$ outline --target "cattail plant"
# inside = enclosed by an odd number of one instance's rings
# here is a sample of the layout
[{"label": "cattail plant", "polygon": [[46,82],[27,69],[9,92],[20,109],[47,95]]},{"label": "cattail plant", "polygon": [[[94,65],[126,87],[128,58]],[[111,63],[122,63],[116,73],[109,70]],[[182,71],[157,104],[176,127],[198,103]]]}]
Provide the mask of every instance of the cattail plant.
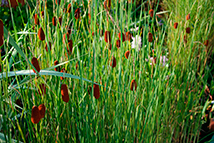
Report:
[{"label": "cattail plant", "polygon": [[119,39],[116,41],[116,47],[119,49],[121,45],[120,41],[121,42]]},{"label": "cattail plant", "polygon": [[186,29],[186,33],[188,33],[189,35],[190,31],[190,27],[187,27]]},{"label": "cattail plant", "polygon": [[69,96],[67,86],[66,84],[62,84],[61,86],[61,90],[62,100],[67,103],[69,100]]},{"label": "cattail plant", "polygon": [[62,21],[62,17],[59,17],[58,21],[59,19],[59,23],[61,27]]},{"label": "cattail plant", "polygon": [[44,41],[45,39],[45,35],[43,30],[42,27],[40,27],[38,32],[38,36],[41,41]]},{"label": "cattail plant", "polygon": [[4,28],[3,22],[0,18],[0,47],[3,45],[4,41],[4,29],[3,26]]},{"label": "cattail plant", "polygon": [[40,119],[41,119],[41,115],[38,107],[37,106],[33,106],[31,116],[31,120],[33,124],[35,124],[39,123]]},{"label": "cattail plant", "polygon": [[76,18],[74,19],[79,19],[80,17],[80,8],[77,8],[75,11],[74,17]]},{"label": "cattail plant", "polygon": [[[45,48],[48,53],[48,46],[46,42]],[[51,42],[49,42],[49,47],[51,51]]]},{"label": "cattail plant", "polygon": [[71,54],[73,49],[73,41],[72,40],[68,40],[68,44],[67,49],[68,54]]},{"label": "cattail plant", "polygon": [[[32,65],[34,66],[38,73],[39,71],[40,73],[40,67],[38,61],[36,57],[33,57],[31,61]],[[36,73],[36,72],[33,68],[33,72]]]},{"label": "cattail plant", "polygon": [[153,41],[153,36],[151,32],[149,32],[148,35],[148,41],[151,42]]},{"label": "cattail plant", "polygon": [[120,41],[121,39],[121,35],[122,37],[122,42],[126,41],[125,40],[125,36],[122,32],[122,34],[120,33],[118,35]]},{"label": "cattail plant", "polygon": [[66,43],[66,38],[68,42],[69,40],[69,33],[67,31],[67,33],[63,35],[63,43]]},{"label": "cattail plant", "polygon": [[190,18],[190,14],[186,15],[186,20],[189,20]]},{"label": "cattail plant", "polygon": [[41,11],[41,17],[44,18],[44,11]]},{"label": "cattail plant", "polygon": [[125,52],[125,57],[127,60],[130,54],[130,51],[129,50]]},{"label": "cattail plant", "polygon": [[177,29],[178,23],[179,22],[175,22],[174,24],[174,28]]},{"label": "cattail plant", "polygon": [[125,37],[126,41],[130,41],[132,36],[132,35],[129,31],[127,32],[126,33],[126,39]]},{"label": "cattail plant", "polygon": [[71,13],[71,4],[69,2],[67,9],[67,13]]},{"label": "cattail plant", "polygon": [[[56,71],[60,71],[60,67],[57,67],[53,69]],[[60,63],[56,60],[55,62],[54,60],[54,64],[55,66],[59,64]]]},{"label": "cattail plant", "polygon": [[151,16],[153,19],[154,12],[153,8],[152,10],[151,8],[149,11],[150,18]]},{"label": "cattail plant", "polygon": [[131,90],[132,91],[137,89],[137,84],[134,78],[131,82],[130,88]]},{"label": "cattail plant", "polygon": [[111,38],[110,33],[109,31],[105,31],[104,38],[106,43],[110,43],[111,42]]},{"label": "cattail plant", "polygon": [[56,4],[60,5],[61,1],[62,0],[55,0]]},{"label": "cattail plant", "polygon": [[39,21],[38,16],[36,13],[34,16],[34,21],[35,25],[39,25]]},{"label": "cattail plant", "polygon": [[[62,68],[60,72],[65,73],[66,73],[68,72],[64,69],[66,68]],[[65,79],[63,78],[65,77],[60,77],[61,80]]]},{"label": "cattail plant", "polygon": [[205,40],[204,45],[207,47],[209,44],[209,40]]},{"label": "cattail plant", "polygon": [[110,62],[110,66],[112,66],[112,68],[116,67],[116,59],[113,55],[112,58]]},{"label": "cattail plant", "polygon": [[52,22],[53,26],[56,26],[57,24],[56,17],[55,16],[52,18]]},{"label": "cattail plant", "polygon": [[100,92],[99,85],[95,84],[93,85],[94,95],[95,99],[99,99],[100,95]]},{"label": "cattail plant", "polygon": [[43,117],[44,119],[46,108],[44,104],[40,104],[38,108],[42,119]]}]

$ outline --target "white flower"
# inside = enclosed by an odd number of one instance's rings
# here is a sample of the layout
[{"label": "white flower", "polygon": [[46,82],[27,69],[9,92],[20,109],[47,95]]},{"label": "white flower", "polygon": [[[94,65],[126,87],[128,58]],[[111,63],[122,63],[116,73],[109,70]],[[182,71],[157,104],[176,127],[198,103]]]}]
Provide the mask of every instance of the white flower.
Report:
[{"label": "white flower", "polygon": [[139,29],[139,27],[135,27],[137,28],[131,28],[130,31],[131,31],[134,32],[132,31],[137,32]]},{"label": "white flower", "polygon": [[160,63],[164,66],[167,64],[165,63],[169,60],[165,57],[167,56],[160,56]]},{"label": "white flower", "polygon": [[132,44],[131,47],[134,48],[138,48],[140,51],[141,43],[141,37],[138,35],[134,36],[136,37],[132,37],[132,41],[133,40],[131,44]]}]

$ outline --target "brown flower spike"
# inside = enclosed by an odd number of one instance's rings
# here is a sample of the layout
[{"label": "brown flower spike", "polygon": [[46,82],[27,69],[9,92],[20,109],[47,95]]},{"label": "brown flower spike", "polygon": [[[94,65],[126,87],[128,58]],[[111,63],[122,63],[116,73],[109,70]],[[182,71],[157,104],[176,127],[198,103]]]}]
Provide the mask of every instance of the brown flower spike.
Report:
[{"label": "brown flower spike", "polygon": [[[62,68],[60,72],[65,73],[66,73],[68,72],[64,69],[66,68]],[[61,80],[65,79],[63,78],[65,77],[60,77]]]},{"label": "brown flower spike", "polygon": [[62,100],[67,103],[69,100],[69,98],[67,86],[66,84],[62,84],[61,86],[61,90]]},{"label": "brown flower spike", "polygon": [[119,50],[121,43],[121,42],[122,41],[118,40],[116,42],[116,46]]},{"label": "brown flower spike", "polygon": [[36,15],[35,13],[34,20],[35,25],[39,25],[39,21],[37,13]]},{"label": "brown flower spike", "polygon": [[130,32],[126,32],[126,40],[129,41],[130,41],[132,36]]},{"label": "brown flower spike", "polygon": [[67,13],[71,13],[71,4],[68,4],[67,11]]},{"label": "brown flower spike", "polygon": [[99,85],[95,84],[93,85],[94,91],[94,97],[97,99],[99,99],[100,95],[100,92]]},{"label": "brown flower spike", "polygon": [[209,44],[209,40],[206,40],[204,43],[205,46],[207,47]]},{"label": "brown flower spike", "polygon": [[[48,46],[46,42],[45,48],[48,53]],[[49,47],[51,51],[51,42],[49,42]]]},{"label": "brown flower spike", "polygon": [[127,60],[130,54],[130,51],[129,50],[125,52],[125,57]]},{"label": "brown flower spike", "polygon": [[190,14],[186,15],[186,20],[189,20],[190,18]]},{"label": "brown flower spike", "polygon": [[190,27],[187,27],[186,29],[186,33],[188,33],[189,34],[191,30],[190,31]]},{"label": "brown flower spike", "polygon": [[137,88],[137,84],[135,80],[133,79],[131,82],[130,90],[131,88],[132,92],[135,87],[135,91]]},{"label": "brown flower spike", "polygon": [[73,41],[72,40],[68,40],[68,44],[67,49],[68,53],[71,54],[73,49]]},{"label": "brown flower spike", "polygon": [[[58,65],[60,63],[57,61],[58,60],[54,61],[54,66]],[[60,67],[59,66],[53,69],[56,71],[60,71]]]},{"label": "brown flower spike", "polygon": [[[39,73],[40,71],[40,67],[38,61],[36,57],[33,57],[31,61],[32,64]],[[33,72],[36,73],[36,72],[33,68]]]},{"label": "brown flower spike", "polygon": [[41,119],[41,115],[38,107],[37,106],[33,106],[31,115],[31,119],[32,123],[36,124],[39,123],[40,119]]},{"label": "brown flower spike", "polygon": [[178,23],[176,21],[174,24],[174,28],[177,29]]},{"label": "brown flower spike", "polygon": [[105,31],[104,38],[106,43],[110,43],[111,42],[111,38],[110,33],[109,31]]},{"label": "brown flower spike", "polygon": [[80,17],[80,9],[78,7],[75,11],[74,17],[76,18],[74,19],[79,19]]},{"label": "brown flower spike", "polygon": [[4,27],[3,22],[0,18],[0,48],[3,44],[4,40],[4,30],[3,25]]},{"label": "brown flower spike", "polygon": [[41,117],[42,118],[44,118],[45,114],[46,108],[44,104],[40,104],[42,105],[39,105],[38,109],[39,109]]},{"label": "brown flower spike", "polygon": [[111,62],[110,65],[111,67],[112,65],[112,68],[116,67],[116,59],[113,55],[112,58],[110,62]]},{"label": "brown flower spike", "polygon": [[[125,40],[125,36],[122,32],[122,42],[126,41]],[[118,34],[119,40],[121,40],[121,33]]]},{"label": "brown flower spike", "polygon": [[149,12],[150,17],[153,17],[154,14],[154,10],[152,9],[150,9]]},{"label": "brown flower spike", "polygon": [[57,24],[56,17],[55,16],[52,18],[52,22],[53,26],[56,26]]},{"label": "brown flower spike", "polygon": [[40,26],[38,33],[38,36],[41,41],[44,41],[45,39],[45,35],[43,30]]},{"label": "brown flower spike", "polygon": [[153,41],[153,36],[151,32],[149,32],[148,35],[148,41],[151,42]]}]

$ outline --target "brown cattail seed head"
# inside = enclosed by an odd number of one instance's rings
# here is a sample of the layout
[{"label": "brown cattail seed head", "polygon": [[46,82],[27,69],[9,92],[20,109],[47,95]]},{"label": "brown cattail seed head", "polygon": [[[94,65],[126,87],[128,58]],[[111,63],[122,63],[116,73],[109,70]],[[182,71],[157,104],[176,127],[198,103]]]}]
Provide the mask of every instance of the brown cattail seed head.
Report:
[{"label": "brown cattail seed head", "polygon": [[209,43],[209,40],[206,40],[204,43],[205,46],[207,47]]},{"label": "brown cattail seed head", "polygon": [[189,20],[190,18],[190,14],[186,15],[186,20]]},{"label": "brown cattail seed head", "polygon": [[41,119],[41,115],[38,107],[37,106],[33,106],[31,115],[31,119],[32,123],[36,124],[39,123],[40,119]]},{"label": "brown cattail seed head", "polygon": [[35,13],[34,20],[35,25],[39,25],[39,21],[37,13],[36,15]]},{"label": "brown cattail seed head", "polygon": [[66,84],[62,84],[61,86],[61,90],[62,100],[67,103],[69,100],[69,98],[67,86]]},{"label": "brown cattail seed head", "polygon": [[74,19],[79,19],[80,17],[80,8],[77,8],[75,11],[74,17],[76,18]]},{"label": "brown cattail seed head", "polygon": [[44,11],[41,11],[41,15],[43,19],[44,17]]},{"label": "brown cattail seed head", "polygon": [[184,37],[184,42],[187,43],[187,38],[185,34]]},{"label": "brown cattail seed head", "polygon": [[55,0],[56,4],[60,5],[61,1],[62,0],[56,0],[56,2]]},{"label": "brown cattail seed head", "polygon": [[45,35],[43,30],[40,26],[38,33],[38,36],[41,41],[44,41],[45,39]]},{"label": "brown cattail seed head", "polygon": [[[57,61],[58,60],[54,61],[54,66],[58,65],[60,63]],[[53,69],[56,71],[60,71],[60,67],[59,66]]]},{"label": "brown cattail seed head", "polygon": [[[37,58],[33,57],[31,61],[32,64],[38,72],[40,72],[40,68]],[[33,72],[36,73],[36,72],[33,68]]]},{"label": "brown cattail seed head", "polygon": [[151,32],[149,32],[148,35],[148,41],[151,42],[153,41],[153,36]]},{"label": "brown cattail seed head", "polygon": [[109,31],[105,31],[104,38],[106,43],[110,43],[111,42],[111,38],[110,33]]},{"label": "brown cattail seed head", "polygon": [[152,9],[150,9],[149,12],[150,17],[153,17],[154,14],[154,10]]},{"label": "brown cattail seed head", "polygon": [[39,109],[41,117],[42,118],[44,118],[45,114],[46,108],[44,104],[40,104],[42,105],[39,105],[38,109]]},{"label": "brown cattail seed head", "polygon": [[[38,90],[40,95],[41,97],[41,95],[45,95],[46,93],[46,88],[45,84],[40,84],[39,86],[40,90]],[[40,91],[41,91],[41,92],[40,93]]]},{"label": "brown cattail seed head", "polygon": [[[66,73],[68,72],[64,69],[66,68],[62,68],[60,72],[65,73]],[[65,77],[60,77],[61,80],[65,79],[63,78]]]},{"label": "brown cattail seed head", "polygon": [[178,23],[176,21],[174,24],[174,28],[177,29]]},{"label": "brown cattail seed head", "polygon": [[[48,53],[48,46],[46,42],[45,48]],[[49,42],[49,47],[51,51],[51,42]]]},{"label": "brown cattail seed head", "polygon": [[3,22],[0,18],[0,48],[3,44],[4,40],[4,29],[3,26],[4,28]]},{"label": "brown cattail seed head", "polygon": [[75,67],[77,71],[78,69],[78,61],[77,60]]},{"label": "brown cattail seed head", "polygon": [[99,85],[95,84],[93,85],[94,91],[94,96],[97,100],[100,96],[100,92]]},{"label": "brown cattail seed head", "polygon": [[59,21],[60,27],[62,22],[62,17],[59,17]]},{"label": "brown cattail seed head", "polygon": [[112,68],[116,67],[116,59],[113,55],[111,61],[110,66],[112,66]]},{"label": "brown cattail seed head", "polygon": [[[10,0],[11,7],[15,8],[19,5],[18,4],[16,0]],[[7,0],[8,4],[9,7],[9,1]]]},{"label": "brown cattail seed head", "polygon": [[130,41],[132,36],[130,32],[126,32],[126,40],[129,41]]},{"label": "brown cattail seed head", "polygon": [[121,42],[122,41],[118,40],[116,42],[116,47],[119,49],[121,45],[120,41]]},{"label": "brown cattail seed head", "polygon": [[189,35],[190,31],[190,27],[187,27],[186,29],[186,33],[188,33]]},{"label": "brown cattail seed head", "polygon": [[125,58],[128,59],[130,52],[129,50],[125,52]]},{"label": "brown cattail seed head", "polygon": [[[133,91],[133,88],[135,90],[137,89],[137,84],[136,81],[134,79],[131,81],[131,85],[130,88]],[[134,88],[135,88],[135,89]]]},{"label": "brown cattail seed head", "polygon": [[[125,40],[125,36],[122,32],[122,42],[126,41]],[[119,33],[118,36],[119,36],[119,40],[121,40],[121,33]]]},{"label": "brown cattail seed head", "polygon": [[67,49],[68,54],[71,54],[73,49],[73,44],[72,40],[68,40],[68,44]]},{"label": "brown cattail seed head", "polygon": [[67,13],[71,13],[71,4],[68,4],[67,11]]},{"label": "brown cattail seed head", "polygon": [[66,38],[68,42],[69,40],[69,33],[67,33],[63,35],[63,43],[66,43]]},{"label": "brown cattail seed head", "polygon": [[52,18],[52,22],[53,26],[56,26],[57,24],[56,17],[55,16]]}]

